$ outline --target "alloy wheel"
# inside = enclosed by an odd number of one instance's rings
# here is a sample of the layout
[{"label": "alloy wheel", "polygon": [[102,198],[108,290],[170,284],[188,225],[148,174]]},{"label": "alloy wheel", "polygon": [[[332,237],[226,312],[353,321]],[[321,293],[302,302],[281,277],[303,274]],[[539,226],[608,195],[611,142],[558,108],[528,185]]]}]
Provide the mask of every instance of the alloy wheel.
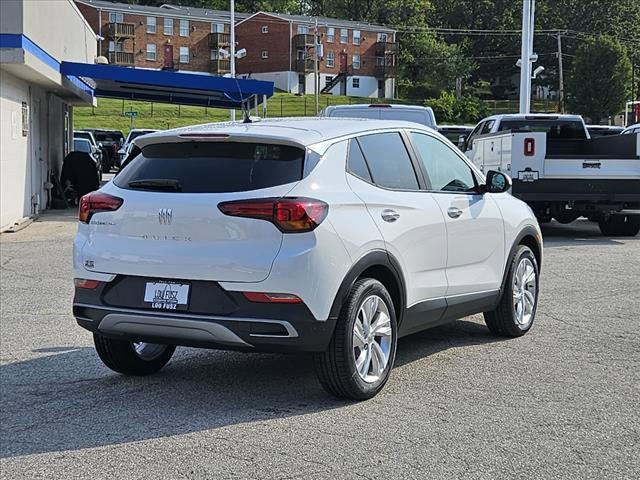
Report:
[{"label": "alloy wheel", "polygon": [[512,284],[514,317],[518,327],[524,330],[530,325],[533,319],[533,314],[535,309],[537,288],[536,275],[535,267],[529,258],[522,258],[518,264],[513,276],[513,286]]},{"label": "alloy wheel", "polygon": [[392,332],[390,314],[387,306],[383,299],[375,294],[365,298],[360,307],[353,326],[353,357],[356,369],[361,379],[368,383],[373,383],[381,378],[389,362],[392,342]]}]

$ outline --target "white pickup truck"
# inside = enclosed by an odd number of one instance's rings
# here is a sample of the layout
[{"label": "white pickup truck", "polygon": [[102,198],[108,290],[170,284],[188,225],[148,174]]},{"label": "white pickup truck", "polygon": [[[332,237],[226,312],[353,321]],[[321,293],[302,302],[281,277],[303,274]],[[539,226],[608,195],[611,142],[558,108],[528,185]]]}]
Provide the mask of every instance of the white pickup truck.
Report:
[{"label": "white pickup truck", "polygon": [[620,135],[590,139],[582,117],[574,115],[559,115],[533,114],[529,115],[498,115],[486,118],[478,124],[467,140],[464,150],[466,155],[483,171],[495,170],[507,173],[513,180],[512,194],[529,204],[541,223],[555,219],[561,223],[569,223],[582,216],[598,222],[603,235],[636,236],[640,230],[640,134]]}]

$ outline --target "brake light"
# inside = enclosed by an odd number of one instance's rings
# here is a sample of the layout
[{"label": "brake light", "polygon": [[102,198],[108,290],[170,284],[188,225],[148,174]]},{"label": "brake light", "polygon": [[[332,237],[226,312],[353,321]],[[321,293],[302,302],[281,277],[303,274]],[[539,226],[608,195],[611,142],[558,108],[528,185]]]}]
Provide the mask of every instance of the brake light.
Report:
[{"label": "brake light", "polygon": [[95,280],[86,279],[74,278],[74,284],[76,288],[88,289],[92,290],[97,288],[100,283],[99,281]]},{"label": "brake light", "polygon": [[524,156],[534,156],[535,154],[535,139],[533,138],[525,138],[524,143]]},{"label": "brake light", "polygon": [[325,219],[328,213],[328,205],[324,202],[314,199],[298,197],[290,198],[268,199],[258,199],[234,201],[220,203],[218,207],[224,215],[257,219],[269,221],[284,233],[299,233],[312,231]]},{"label": "brake light", "polygon": [[251,302],[260,303],[280,303],[293,304],[302,303],[301,299],[295,295],[289,294],[273,293],[251,292],[242,292],[245,298]]},{"label": "brake light", "polygon": [[121,198],[98,192],[90,192],[82,197],[80,200],[79,211],[79,222],[88,223],[94,213],[110,211],[115,211],[122,205],[123,201]]}]

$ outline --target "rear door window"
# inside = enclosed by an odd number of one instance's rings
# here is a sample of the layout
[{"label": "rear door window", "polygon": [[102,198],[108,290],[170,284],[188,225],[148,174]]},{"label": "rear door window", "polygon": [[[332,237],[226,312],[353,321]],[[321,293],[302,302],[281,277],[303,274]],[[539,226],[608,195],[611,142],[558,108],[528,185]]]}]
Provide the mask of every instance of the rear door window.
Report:
[{"label": "rear door window", "polygon": [[358,143],[354,138],[349,143],[348,161],[347,162],[348,171],[354,175],[369,182],[373,181],[364,157]]},{"label": "rear door window", "polygon": [[366,135],[358,138],[360,144],[374,183],[382,187],[393,189],[412,190],[420,189],[413,165],[404,143],[398,132]]},{"label": "rear door window", "polygon": [[248,191],[272,187],[302,180],[305,154],[304,149],[287,145],[229,142],[189,142],[187,143],[155,144],[144,147],[141,154],[137,157],[114,179],[114,183],[121,188],[138,189],[155,189],[153,184],[171,184],[175,191],[187,193],[215,193]]}]

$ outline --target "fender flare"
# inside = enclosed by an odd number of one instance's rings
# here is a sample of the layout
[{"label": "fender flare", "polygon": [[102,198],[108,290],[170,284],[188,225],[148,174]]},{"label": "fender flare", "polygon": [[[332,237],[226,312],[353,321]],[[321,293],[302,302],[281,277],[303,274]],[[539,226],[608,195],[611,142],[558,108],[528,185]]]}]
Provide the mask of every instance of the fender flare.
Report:
[{"label": "fender flare", "polygon": [[396,317],[399,325],[404,314],[406,303],[406,287],[400,264],[392,254],[385,250],[375,250],[369,252],[360,258],[350,269],[345,276],[338,290],[331,308],[329,318],[336,320],[348,295],[354,284],[364,271],[371,267],[378,266],[386,267],[392,274],[398,286],[399,290],[398,307],[396,313]]},{"label": "fender flare", "polygon": [[[533,237],[538,247],[540,254],[540,259],[542,259],[542,245],[538,239],[539,233],[533,226],[527,225],[519,232],[511,246],[505,267],[501,284],[500,291],[499,300],[501,299],[504,293],[506,285],[508,273],[509,273],[509,267],[514,257],[515,253],[523,238],[527,236]],[[542,263],[541,261],[538,262],[538,273],[541,271]]]}]

